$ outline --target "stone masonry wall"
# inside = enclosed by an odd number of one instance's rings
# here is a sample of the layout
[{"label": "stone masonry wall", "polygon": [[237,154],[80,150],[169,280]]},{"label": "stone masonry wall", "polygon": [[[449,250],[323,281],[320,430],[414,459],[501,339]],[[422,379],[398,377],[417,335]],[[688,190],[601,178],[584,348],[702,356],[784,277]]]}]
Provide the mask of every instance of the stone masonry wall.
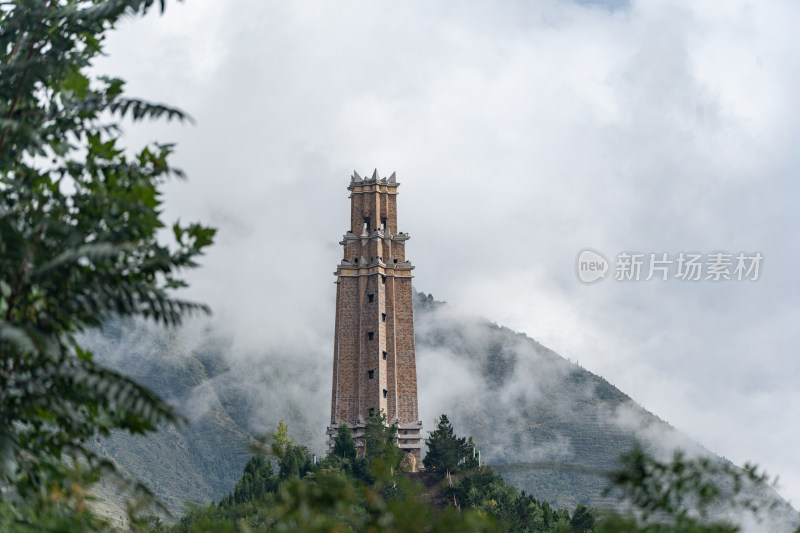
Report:
[{"label": "stone masonry wall", "polygon": [[417,388],[413,320],[413,312],[411,278],[394,278],[395,290],[395,314],[397,353],[397,374],[398,418],[401,423],[409,423],[418,421]]},{"label": "stone masonry wall", "polygon": [[[399,434],[406,438],[399,441],[401,445],[405,444],[419,458],[419,439],[416,366],[415,357],[411,277],[405,258],[405,244],[403,240],[393,240],[389,244],[382,238],[372,238],[363,245],[361,238],[366,218],[368,235],[384,227],[389,235],[398,236],[396,194],[365,189],[376,182],[367,180],[362,188],[352,184],[350,233],[345,235],[343,251],[344,261],[337,272],[337,287],[331,418],[333,436],[340,421],[352,426],[361,426],[371,413],[385,412],[388,421],[416,425],[411,429],[402,429]],[[387,269],[375,262],[379,257]],[[367,264],[359,264],[362,257],[366,259]]]}]

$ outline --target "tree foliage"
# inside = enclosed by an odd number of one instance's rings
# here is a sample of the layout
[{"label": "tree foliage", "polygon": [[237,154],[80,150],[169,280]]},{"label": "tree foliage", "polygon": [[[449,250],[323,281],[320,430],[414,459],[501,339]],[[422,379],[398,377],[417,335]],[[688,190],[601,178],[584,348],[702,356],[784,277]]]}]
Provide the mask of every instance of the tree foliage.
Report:
[{"label": "tree foliage", "polygon": [[352,461],[356,460],[356,447],[349,427],[346,423],[342,423],[339,427],[334,443],[332,454],[344,459]]},{"label": "tree foliage", "polygon": [[230,507],[236,504],[242,504],[252,500],[259,500],[264,498],[267,494],[274,493],[277,489],[279,483],[279,479],[275,474],[272,463],[261,454],[256,454],[248,460],[244,467],[242,476],[235,486],[234,491],[223,497],[220,503],[220,507]]},{"label": "tree foliage", "polygon": [[594,531],[596,520],[596,512],[584,504],[581,503],[577,505],[572,515],[570,522],[573,532],[578,533],[589,533]]},{"label": "tree foliage", "polygon": [[[385,465],[397,456],[393,429],[383,425],[385,418],[372,417],[366,432],[373,441],[367,448],[367,456],[356,458],[354,453],[346,452],[347,457],[331,454],[318,465],[313,465],[299,476],[280,476],[276,490],[263,497],[251,491],[252,496],[243,500],[228,495],[221,503],[191,510],[173,529],[176,533],[195,533],[309,531],[466,532],[498,531],[496,521],[490,516],[471,510],[460,512],[451,506],[438,510],[419,495],[421,489]],[[247,466],[237,487],[253,485],[252,467]],[[339,430],[344,450],[351,448],[346,441],[353,442],[348,430]],[[293,444],[284,448],[284,455],[294,449],[306,449]],[[287,429],[278,439],[290,443]],[[359,468],[370,469],[370,476],[361,475]]]},{"label": "tree foliage", "polygon": [[[168,164],[173,145],[149,145],[131,156],[119,143],[123,116],[135,121],[163,117],[189,120],[183,111],[126,97],[122,79],[90,75],[91,60],[101,53],[104,35],[125,15],[142,14],[154,5],[154,0],[14,0],[0,4],[0,460],[0,504],[10,515],[25,516],[20,509],[34,501],[57,503],[79,513],[85,510],[84,485],[96,479],[99,470],[114,470],[86,445],[91,438],[119,429],[142,434],[161,424],[180,420],[170,407],[131,379],[97,364],[76,339],[79,332],[98,327],[111,315],[150,318],[168,325],[178,325],[186,312],[207,311],[207,307],[175,297],[174,289],[186,286],[181,271],[197,266],[196,259],[211,242],[215,231],[200,224],[173,224],[170,243],[165,238],[160,188],[168,178],[182,174]],[[20,517],[12,529],[21,529],[28,519]]]},{"label": "tree foliage", "polygon": [[[394,455],[388,447],[393,431],[380,423],[383,419],[376,416],[371,430],[382,445],[374,448],[378,454],[357,458],[357,462],[370,470],[370,476],[363,476],[339,455],[332,454],[301,477],[281,479],[276,491],[263,497],[254,494],[250,499],[240,500],[227,496],[220,504],[192,509],[173,530],[177,533],[194,533],[306,531],[469,532],[498,531],[536,533],[572,533],[574,524],[587,524],[585,515],[578,511],[571,521],[569,512],[564,509],[552,510],[549,505],[515,489],[487,467],[464,470],[455,477],[453,488],[443,481],[425,489],[409,480],[406,474],[383,467],[385,459]],[[249,466],[245,470],[237,488],[253,477]]]},{"label": "tree foliage", "polygon": [[284,420],[280,420],[276,428],[276,432],[272,434],[272,441],[271,448],[274,455],[278,457],[283,457],[286,452],[294,445],[294,437],[289,437],[288,428],[288,424],[286,424]]},{"label": "tree foliage", "polygon": [[375,473],[379,471],[379,476],[390,475],[398,466],[403,455],[397,444],[397,426],[387,426],[385,414],[369,416],[364,428],[363,441],[363,447],[357,448],[350,429],[345,423],[341,424],[337,433],[332,453],[323,459],[322,463],[323,467],[339,469],[367,483],[372,483],[376,481]]},{"label": "tree foliage", "polygon": [[364,439],[365,447],[365,457],[369,459],[383,458],[394,467],[400,459],[400,451],[397,445],[397,426],[387,424],[385,412],[378,415],[369,416],[365,425]]},{"label": "tree foliage", "polygon": [[[423,461],[425,467],[441,476],[447,471],[456,472],[459,468],[459,463],[464,459],[471,460],[473,455],[473,445],[464,437],[457,437],[446,415],[442,414],[437,421],[436,429],[430,433],[426,441],[428,451]],[[463,466],[467,468],[472,468],[478,465],[470,463]]]},{"label": "tree foliage", "polygon": [[[763,489],[768,477],[751,464],[740,469],[731,464],[707,457],[689,458],[681,451],[676,451],[670,461],[659,461],[636,446],[621,458],[622,467],[610,474],[611,487],[619,492],[623,502],[628,505],[628,511],[612,511],[605,513],[596,529],[600,533],[624,532],[633,533],[687,532],[696,533],[733,533],[742,530],[736,520],[749,513],[757,520],[768,519],[775,502],[764,501]],[[776,530],[800,529],[796,517],[793,525],[772,523]]]},{"label": "tree foliage", "polygon": [[[473,463],[465,467],[463,461],[456,475],[423,488],[409,481],[406,474],[372,465],[371,477],[360,476],[357,470],[349,468],[341,456],[332,454],[303,475],[277,480],[277,487],[263,495],[250,490],[246,499],[225,498],[220,504],[191,510],[173,530],[180,533],[196,532],[359,531],[490,531],[537,533],[732,533],[739,530],[738,525],[713,515],[714,505],[727,504],[726,510],[765,511],[764,505],[752,499],[746,485],[763,483],[766,478],[749,465],[742,471],[731,465],[702,459],[688,459],[678,452],[669,463],[657,461],[637,448],[624,456],[619,470],[609,474],[613,489],[630,504],[629,512],[606,510],[601,512],[581,503],[572,511],[551,508],[548,502],[516,489],[490,468]],[[252,485],[254,467],[249,462],[237,487]],[[445,429],[449,424],[445,416],[438,421]],[[445,430],[456,443],[463,440]],[[356,459],[367,466],[367,457]],[[786,531],[786,527],[779,526],[771,530]]]},{"label": "tree foliage", "polygon": [[494,518],[501,531],[535,533],[554,533],[592,530],[588,529],[580,530],[575,528],[569,513],[566,509],[553,510],[547,501],[541,501],[524,492],[520,493],[500,475],[487,466],[481,466],[473,456],[474,444],[472,438],[457,437],[446,415],[442,415],[437,422],[437,427],[430,435],[426,467],[431,468],[435,476],[440,478],[448,471],[452,474],[449,478],[440,482],[444,487],[443,493],[447,500],[465,510],[473,510]]},{"label": "tree foliage", "polygon": [[281,480],[293,477],[303,477],[312,467],[312,458],[307,446],[295,445],[295,439],[289,436],[288,426],[284,421],[280,420],[274,433],[268,435],[264,434],[256,436],[250,447],[252,452],[259,454],[269,453],[277,459],[279,470],[279,476]]}]

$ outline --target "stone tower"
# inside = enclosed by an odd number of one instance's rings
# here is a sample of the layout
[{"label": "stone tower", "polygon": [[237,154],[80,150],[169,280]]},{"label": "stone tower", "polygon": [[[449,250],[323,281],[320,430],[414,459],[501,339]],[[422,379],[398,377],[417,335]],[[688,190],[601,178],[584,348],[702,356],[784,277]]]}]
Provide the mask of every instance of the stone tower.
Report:
[{"label": "stone tower", "polygon": [[418,418],[417,388],[412,301],[412,265],[405,259],[405,245],[410,236],[397,230],[397,184],[394,172],[389,178],[380,178],[376,169],[371,178],[362,178],[355,172],[350,183],[351,216],[350,227],[340,243],[344,249],[344,256],[336,271],[336,305],[331,422],[328,432],[330,452],[341,422],[346,423],[351,429],[358,448],[362,451],[365,422],[371,414],[385,413],[388,423],[397,426],[398,447],[420,459],[422,422]]}]

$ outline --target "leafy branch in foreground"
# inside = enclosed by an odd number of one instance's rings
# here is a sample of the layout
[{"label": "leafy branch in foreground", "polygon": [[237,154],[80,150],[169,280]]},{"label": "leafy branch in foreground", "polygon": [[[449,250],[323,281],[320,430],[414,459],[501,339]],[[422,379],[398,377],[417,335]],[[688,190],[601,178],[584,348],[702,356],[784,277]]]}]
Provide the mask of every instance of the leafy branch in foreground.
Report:
[{"label": "leafy branch in foreground", "polygon": [[[622,468],[610,474],[611,487],[620,491],[624,502],[630,505],[629,512],[608,512],[603,519],[597,533],[628,532],[667,532],[732,533],[742,530],[737,521],[750,512],[756,521],[771,519],[773,527],[778,527],[770,515],[778,501],[765,499],[768,477],[750,464],[741,469],[729,463],[708,457],[688,458],[682,451],[676,451],[669,462],[662,462],[643,452],[641,448],[637,447],[622,456]],[[796,518],[794,524],[781,525],[781,531],[798,527]]]},{"label": "leafy branch in foreground", "polygon": [[157,2],[153,0],[19,0],[2,4],[0,14],[0,530],[85,529],[97,525],[86,507],[86,487],[114,466],[98,457],[86,444],[92,438],[119,428],[138,435],[155,429],[158,424],[179,421],[180,417],[153,393],[117,372],[101,367],[75,338],[82,331],[98,327],[111,315],[151,318],[167,325],[177,325],[188,312],[208,312],[207,306],[175,298],[172,290],[186,285],[180,271],[197,266],[196,259],[213,240],[214,230],[199,224],[173,225],[174,243],[164,244],[160,186],[170,177],[183,175],[168,162],[173,146],[165,143],[147,147],[132,156],[118,145],[121,129],[118,122],[125,116],[134,121],[163,117],[188,120],[180,110],[123,96],[123,80],[88,75],[92,59],[101,53],[104,36],[125,15],[143,14]]}]

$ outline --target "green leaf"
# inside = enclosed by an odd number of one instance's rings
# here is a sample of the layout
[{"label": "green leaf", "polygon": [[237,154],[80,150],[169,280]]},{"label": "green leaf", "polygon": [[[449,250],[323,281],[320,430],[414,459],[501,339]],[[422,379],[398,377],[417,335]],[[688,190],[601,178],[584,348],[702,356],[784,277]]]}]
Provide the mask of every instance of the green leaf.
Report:
[{"label": "green leaf", "polygon": [[70,94],[70,97],[81,99],[87,98],[89,86],[89,79],[81,73],[79,69],[73,68],[66,75],[61,85],[63,90]]}]

